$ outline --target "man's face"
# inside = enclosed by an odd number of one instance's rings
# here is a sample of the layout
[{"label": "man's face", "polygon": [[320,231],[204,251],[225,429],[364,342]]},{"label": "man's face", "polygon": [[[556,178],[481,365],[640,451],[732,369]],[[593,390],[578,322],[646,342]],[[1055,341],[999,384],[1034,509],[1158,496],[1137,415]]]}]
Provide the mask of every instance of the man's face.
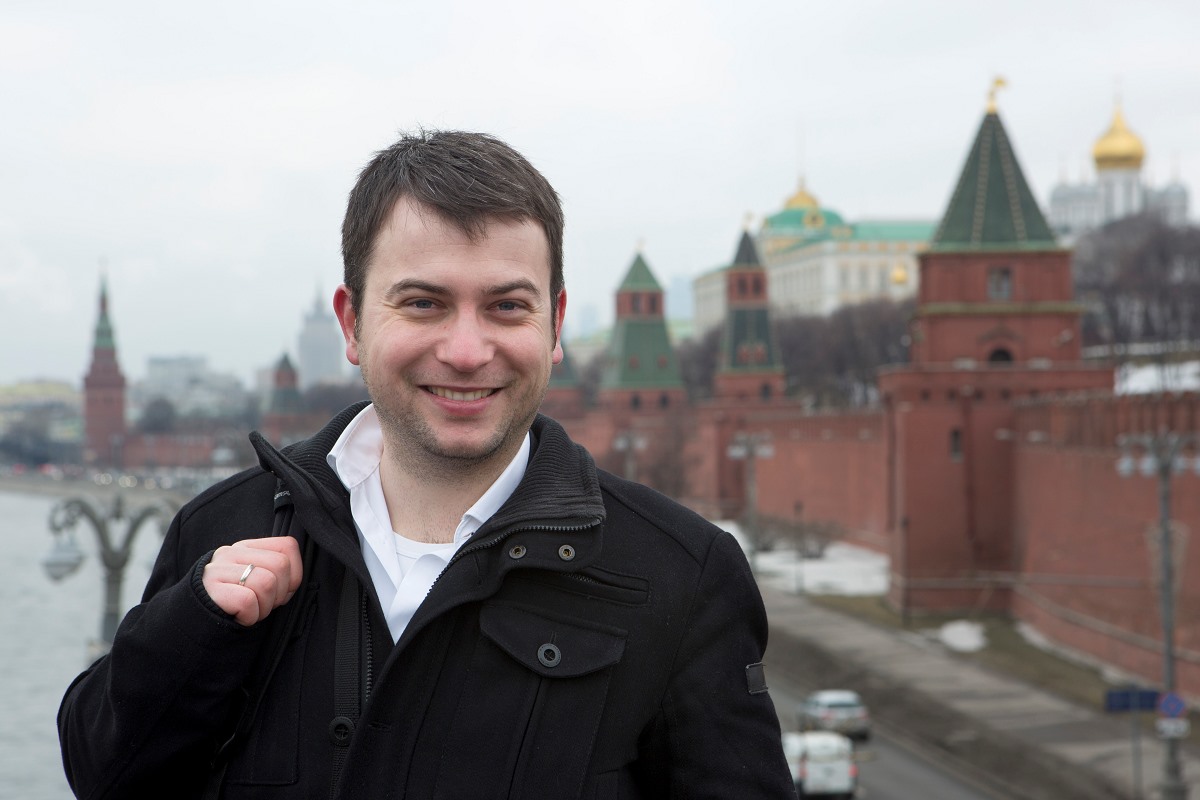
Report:
[{"label": "man's face", "polygon": [[432,467],[468,468],[489,465],[499,470],[513,457],[543,398],[553,365],[563,359],[559,338],[565,305],[565,291],[556,304],[549,294],[550,268],[549,248],[542,228],[533,221],[492,221],[476,242],[431,210],[402,197],[379,232],[368,269],[360,311],[356,316],[344,285],[335,293],[335,305],[347,345],[347,358],[360,367],[384,431],[385,445],[402,464],[414,459]]}]

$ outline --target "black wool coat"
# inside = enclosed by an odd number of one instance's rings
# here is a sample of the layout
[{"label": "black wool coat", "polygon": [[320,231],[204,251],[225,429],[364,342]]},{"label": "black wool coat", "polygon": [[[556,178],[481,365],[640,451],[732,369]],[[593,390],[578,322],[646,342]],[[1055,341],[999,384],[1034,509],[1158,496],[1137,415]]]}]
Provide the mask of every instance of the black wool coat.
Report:
[{"label": "black wool coat", "polygon": [[[324,459],[360,405],[343,412],[312,438],[279,452],[257,439],[261,464],[207,490],[181,509],[170,528],[142,599],[120,623],[111,651],[71,683],[57,716],[67,780],[80,798],[202,797],[213,770],[214,756],[250,703],[259,702],[247,731],[225,750],[221,798],[330,798],[335,759],[330,726],[335,714],[335,638],[344,574],[355,576],[363,588],[357,670],[362,707],[338,771],[336,797],[468,800],[475,798],[789,798],[795,795],[781,748],[779,725],[759,669],[768,635],[764,607],[746,561],[733,537],[659,494],[596,469],[590,456],[552,420],[539,416],[532,429],[533,448],[526,473],[511,498],[452,558],[398,642],[393,644],[361,554],[347,493]],[[300,593],[260,623],[244,628],[214,605],[199,578],[215,547],[270,532],[277,480],[290,489],[294,502],[294,533],[314,544]],[[278,664],[265,691],[256,688],[277,652]]]}]

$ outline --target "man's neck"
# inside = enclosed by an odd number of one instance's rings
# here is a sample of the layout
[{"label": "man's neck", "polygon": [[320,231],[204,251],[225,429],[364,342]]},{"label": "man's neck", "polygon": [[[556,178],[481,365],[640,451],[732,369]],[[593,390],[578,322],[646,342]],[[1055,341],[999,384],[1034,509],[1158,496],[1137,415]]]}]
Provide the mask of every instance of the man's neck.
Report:
[{"label": "man's neck", "polygon": [[396,451],[385,444],[380,464],[380,479],[393,530],[407,538],[427,543],[448,543],[454,540],[455,532],[463,516],[492,485],[512,460],[516,453],[468,467],[445,465],[436,466],[393,455]]}]

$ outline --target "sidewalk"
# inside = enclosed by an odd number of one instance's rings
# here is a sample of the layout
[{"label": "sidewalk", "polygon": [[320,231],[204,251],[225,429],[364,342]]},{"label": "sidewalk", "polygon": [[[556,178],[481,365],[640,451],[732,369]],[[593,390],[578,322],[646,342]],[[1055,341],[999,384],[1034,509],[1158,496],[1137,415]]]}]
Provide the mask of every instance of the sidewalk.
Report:
[{"label": "sidewalk", "polygon": [[[761,587],[770,622],[769,669],[780,669],[804,683],[857,689],[862,693],[875,719],[899,731],[976,774],[1015,799],[1154,798],[1161,780],[1164,748],[1153,734],[1140,736],[1141,795],[1134,791],[1135,762],[1130,719],[1080,707],[1041,690],[955,657],[941,643],[910,632],[888,630],[817,606],[767,579]],[[1193,753],[1182,752],[1183,778],[1190,785],[1200,779],[1200,761]]]}]

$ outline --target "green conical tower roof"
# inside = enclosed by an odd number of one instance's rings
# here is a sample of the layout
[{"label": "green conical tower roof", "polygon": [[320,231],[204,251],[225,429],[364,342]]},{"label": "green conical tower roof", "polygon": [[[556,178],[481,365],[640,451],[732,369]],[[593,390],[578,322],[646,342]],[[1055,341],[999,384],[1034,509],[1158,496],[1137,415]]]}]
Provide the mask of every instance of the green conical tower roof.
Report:
[{"label": "green conical tower roof", "polygon": [[640,251],[636,256],[627,273],[617,291],[661,291],[662,288],[650,270]]},{"label": "green conical tower roof", "polygon": [[1005,129],[994,109],[988,110],[979,129],[947,209],[931,243],[931,249],[935,251],[1021,250],[1057,249],[1058,245],[1026,181]]}]

